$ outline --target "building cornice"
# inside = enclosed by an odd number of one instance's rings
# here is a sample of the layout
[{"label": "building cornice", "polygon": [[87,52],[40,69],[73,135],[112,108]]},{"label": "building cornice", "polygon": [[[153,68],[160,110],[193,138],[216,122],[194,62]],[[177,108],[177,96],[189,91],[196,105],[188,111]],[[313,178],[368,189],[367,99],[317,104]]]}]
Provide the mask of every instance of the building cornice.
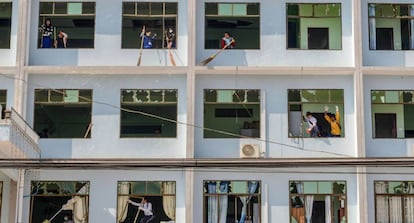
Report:
[{"label": "building cornice", "polygon": [[158,74],[173,75],[180,74],[185,75],[188,67],[183,67],[179,66],[175,67],[150,67],[122,66],[28,66],[24,68],[28,74],[54,74],[58,75],[60,74],[65,75],[69,74],[78,75],[151,75]]}]

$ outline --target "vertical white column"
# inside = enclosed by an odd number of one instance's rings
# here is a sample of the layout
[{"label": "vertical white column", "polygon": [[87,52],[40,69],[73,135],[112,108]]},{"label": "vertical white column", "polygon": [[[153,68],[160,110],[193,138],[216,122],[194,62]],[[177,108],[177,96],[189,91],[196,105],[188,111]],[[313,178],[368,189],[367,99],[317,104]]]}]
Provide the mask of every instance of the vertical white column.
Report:
[{"label": "vertical white column", "polygon": [[[369,18],[369,45],[371,50],[375,50],[376,48],[376,23],[375,18]],[[373,4],[369,4],[369,17],[374,16],[375,16],[375,5]]]},{"label": "vertical white column", "polygon": [[[414,49],[414,19],[411,19],[410,22],[410,49]],[[410,16],[414,16],[414,5],[410,5]]]}]

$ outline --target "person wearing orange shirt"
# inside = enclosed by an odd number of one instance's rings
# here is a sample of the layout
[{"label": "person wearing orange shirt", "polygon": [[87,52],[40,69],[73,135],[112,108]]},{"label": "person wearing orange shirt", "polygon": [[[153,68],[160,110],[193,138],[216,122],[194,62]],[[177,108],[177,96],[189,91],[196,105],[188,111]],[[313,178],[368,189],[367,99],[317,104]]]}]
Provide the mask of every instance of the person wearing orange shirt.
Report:
[{"label": "person wearing orange shirt", "polygon": [[329,137],[340,137],[341,135],[341,134],[340,115],[338,106],[334,106],[336,107],[336,111],[335,115],[330,114],[329,116],[328,113],[329,108],[330,107],[326,106],[325,107],[324,117],[326,120],[330,125],[331,129]]}]

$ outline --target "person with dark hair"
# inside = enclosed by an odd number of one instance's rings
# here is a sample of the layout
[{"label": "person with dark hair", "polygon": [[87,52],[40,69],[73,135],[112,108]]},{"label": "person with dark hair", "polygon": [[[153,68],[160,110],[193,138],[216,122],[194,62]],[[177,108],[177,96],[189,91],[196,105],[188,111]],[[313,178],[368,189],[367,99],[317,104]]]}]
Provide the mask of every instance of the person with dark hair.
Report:
[{"label": "person with dark hair", "polygon": [[166,30],[166,32],[165,37],[167,49],[170,49],[175,48],[175,40],[176,36],[172,27],[169,27],[167,32]]},{"label": "person with dark hair", "polygon": [[68,36],[65,32],[64,33],[61,29],[58,33],[57,37],[55,41],[55,48],[67,48],[67,42]]},{"label": "person with dark hair", "polygon": [[65,214],[64,217],[64,222],[62,223],[74,223],[72,219],[72,216],[69,214]]},{"label": "person with dark hair", "polygon": [[330,114],[329,116],[328,113],[329,107],[327,106],[325,106],[324,118],[330,125],[331,130],[328,136],[333,137],[340,137],[341,133],[340,117],[339,110],[338,106],[336,106],[336,111],[335,115]]},{"label": "person with dark hair", "polygon": [[308,122],[308,126],[309,125],[306,131],[310,136],[311,137],[318,137],[319,135],[319,128],[317,124],[317,119],[313,116],[311,112],[306,112],[306,116],[305,121]]},{"label": "person with dark hair", "polygon": [[141,203],[133,202],[135,201],[128,200],[128,203],[132,205],[137,206],[140,211],[141,209],[144,213],[144,215],[139,222],[140,223],[149,223],[153,221],[155,217],[153,213],[152,204],[153,203],[148,202],[144,196],[141,201]]},{"label": "person with dark hair", "polygon": [[153,34],[151,38],[151,34],[152,34],[150,30],[143,28],[141,33],[140,36],[142,39],[143,37],[143,48],[145,49],[149,49],[153,48],[153,44],[152,41],[157,38],[157,34]]},{"label": "person with dark hair", "polygon": [[224,49],[233,49],[235,46],[235,40],[232,35],[229,32],[225,32],[221,42],[221,48]]},{"label": "person with dark hair", "polygon": [[39,28],[39,32],[40,30],[42,36],[40,48],[51,48],[52,46],[53,38],[54,28],[49,18],[48,17],[45,21],[45,23]]}]

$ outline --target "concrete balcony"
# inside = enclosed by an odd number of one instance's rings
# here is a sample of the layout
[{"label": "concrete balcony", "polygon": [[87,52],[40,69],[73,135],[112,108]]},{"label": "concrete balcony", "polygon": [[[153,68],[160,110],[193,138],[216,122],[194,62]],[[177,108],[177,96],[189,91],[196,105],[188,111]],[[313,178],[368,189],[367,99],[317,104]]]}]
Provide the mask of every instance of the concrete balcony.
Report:
[{"label": "concrete balcony", "polygon": [[38,145],[39,136],[37,134],[25,121],[17,112],[12,109],[6,112],[4,119],[0,119],[0,157],[7,159],[39,159],[41,154]]}]

